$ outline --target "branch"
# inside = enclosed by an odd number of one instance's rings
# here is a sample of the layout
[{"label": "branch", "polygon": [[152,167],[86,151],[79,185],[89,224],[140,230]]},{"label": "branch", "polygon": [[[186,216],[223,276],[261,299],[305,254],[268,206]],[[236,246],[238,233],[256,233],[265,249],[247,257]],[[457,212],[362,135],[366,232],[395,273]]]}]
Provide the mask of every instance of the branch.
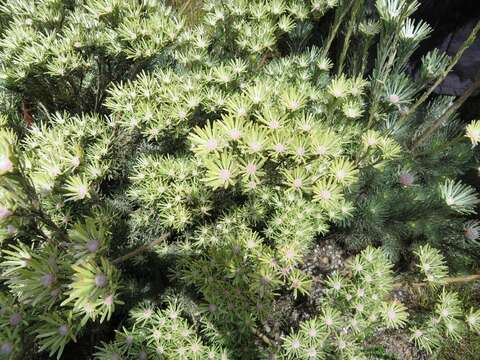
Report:
[{"label": "branch", "polygon": [[327,56],[333,41],[334,40],[337,33],[342,22],[344,17],[345,17],[356,0],[352,0],[344,7],[343,11],[340,12],[340,8],[337,9],[335,18],[330,31],[329,36],[324,47],[322,51],[324,56]]},{"label": "branch", "polygon": [[267,346],[273,347],[274,345],[270,339],[265,335],[257,330],[257,329],[252,326],[251,329],[252,333],[257,337],[263,341]]},{"label": "branch", "polygon": [[64,230],[62,229],[55,223],[40,209],[36,209],[30,212],[39,219],[38,220],[45,225],[50,228],[50,230],[54,231],[63,241],[68,241],[68,237]]},{"label": "branch", "polygon": [[347,31],[345,35],[344,40],[342,51],[340,57],[337,74],[339,75],[343,72],[343,67],[346,56],[350,42],[351,37],[353,32],[356,20],[359,10],[363,4],[363,0],[359,0],[355,2],[355,6],[353,7],[351,17],[349,22]]},{"label": "branch", "polygon": [[438,78],[435,82],[418,100],[408,111],[401,116],[399,120],[399,124],[403,123],[419,106],[425,102],[430,95],[445,79],[450,72],[460,59],[467,48],[468,48],[472,45],[476,38],[480,30],[480,21],[478,21],[466,41],[462,45],[462,46],[457,52],[447,68]]},{"label": "branch", "polygon": [[123,262],[130,258],[135,256],[139,254],[152,248],[158,244],[164,241],[170,236],[170,232],[169,232],[162,234],[159,238],[147,244],[141,246],[124,255],[121,256],[113,260],[112,261],[113,264],[118,264]]},{"label": "branch", "polygon": [[[439,280],[436,284],[445,285],[464,283],[475,281],[480,281],[480,274],[474,274],[472,275],[467,275],[455,277],[447,277]],[[396,283],[392,286],[397,289],[403,287],[406,285],[409,286],[416,288],[428,287],[431,284],[427,282],[420,282],[418,283]]]},{"label": "branch", "polygon": [[460,97],[446,110],[444,114],[434,121],[428,129],[416,140],[414,142],[411,147],[412,151],[427,139],[442,125],[449,119],[452,114],[458,110],[469,97],[473,94],[476,89],[480,87],[480,76],[470,86],[461,97]]},{"label": "branch", "polygon": [[[18,166],[18,174],[17,178],[18,182],[27,196],[29,202],[31,207],[28,211],[38,220],[57,234],[63,241],[67,241],[68,239],[67,235],[64,230],[59,227],[56,223],[52,221],[48,215],[44,212],[40,206],[40,200],[36,191],[35,187],[30,178],[26,173],[22,163],[20,162]],[[48,237],[44,235],[46,238]]]}]

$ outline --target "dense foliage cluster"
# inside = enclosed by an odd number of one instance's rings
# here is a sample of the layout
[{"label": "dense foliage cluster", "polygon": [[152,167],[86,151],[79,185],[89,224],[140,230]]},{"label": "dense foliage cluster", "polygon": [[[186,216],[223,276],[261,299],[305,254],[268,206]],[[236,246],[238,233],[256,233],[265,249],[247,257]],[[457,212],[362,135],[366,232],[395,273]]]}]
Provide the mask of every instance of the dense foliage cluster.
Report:
[{"label": "dense foliage cluster", "polygon": [[[479,258],[480,223],[474,218],[479,197],[464,175],[476,169],[476,146],[480,141],[480,121],[475,121],[465,127],[451,110],[453,97],[428,97],[432,85],[446,75],[456,61],[436,50],[425,55],[416,78],[405,73],[409,58],[432,29],[411,17],[418,5],[415,0],[327,0],[208,0],[192,26],[161,0],[5,0],[0,6],[0,109],[0,237],[1,241],[0,357],[23,360],[41,352],[57,358],[92,329],[118,325],[88,350],[97,359],[372,359],[369,339],[383,330],[407,332],[411,345],[430,355],[440,353],[445,339],[457,344],[468,334],[480,334],[480,312],[453,289],[447,273],[474,271]],[[280,339],[265,335],[263,329],[279,299],[289,297],[294,304],[306,303],[317,283],[303,266],[306,256],[329,235],[353,255],[345,267],[322,280],[323,295],[312,314],[293,323],[285,319]],[[431,296],[422,309],[413,309],[395,298],[400,270],[414,258],[417,270],[408,272]],[[323,23],[331,30],[316,42],[311,34]]]},{"label": "dense foliage cluster", "polygon": [[[348,277],[335,273],[326,280],[327,292],[322,302],[322,309],[319,316],[301,323],[298,331],[288,336],[283,345],[287,358],[304,359],[324,358],[328,354],[335,354],[338,358],[357,359],[365,358],[361,344],[379,328],[396,329],[405,327],[407,322],[411,323],[411,330],[410,340],[431,355],[433,349],[438,348],[443,340],[448,338],[459,339],[467,330],[478,331],[480,310],[463,309],[458,293],[446,290],[444,286],[435,288],[432,294],[434,311],[418,325],[419,318],[411,319],[405,306],[396,299],[392,300],[388,298],[394,288],[392,265],[382,250],[369,247],[353,259],[349,267],[352,275]],[[442,279],[446,277],[446,268],[443,257],[436,250],[426,245],[420,247],[416,253],[419,262],[418,267],[431,285],[440,284]]]}]

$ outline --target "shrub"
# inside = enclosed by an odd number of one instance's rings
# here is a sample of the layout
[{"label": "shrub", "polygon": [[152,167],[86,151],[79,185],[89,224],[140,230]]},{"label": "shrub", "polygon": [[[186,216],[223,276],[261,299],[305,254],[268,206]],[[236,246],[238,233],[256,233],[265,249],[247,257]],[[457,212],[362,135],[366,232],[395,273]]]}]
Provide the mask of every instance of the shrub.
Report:
[{"label": "shrub", "polygon": [[[478,259],[478,222],[471,218],[479,201],[476,191],[460,177],[475,165],[475,146],[478,141],[478,121],[465,128],[453,113],[465,98],[435,97],[425,104],[430,93],[457,61],[435,50],[424,57],[418,78],[406,75],[407,60],[432,29],[410,18],[419,3],[405,0],[377,0],[372,13],[363,1],[316,0],[312,1],[207,1],[196,25],[185,26],[182,16],[158,1],[7,1],[1,7],[3,92],[0,137],[0,218],[2,286],[0,333],[1,353],[8,358],[25,358],[41,350],[60,359],[65,348],[93,327],[118,326],[113,340],[96,343],[96,359],[213,358],[367,358],[367,341],[377,330],[409,328],[412,343],[429,354],[439,349],[442,336],[458,342],[466,331],[479,332],[479,310],[468,310],[446,276],[449,268],[466,270]],[[322,284],[328,289],[312,319],[285,324],[281,341],[270,338],[262,330],[278,300],[286,296],[301,304],[310,296],[314,283],[301,264],[317,242],[329,234],[355,255],[345,270],[331,274]],[[427,281],[418,286],[430,289],[433,300],[421,311],[413,312],[393,298],[397,265],[415,255]],[[310,35],[325,14],[332,14],[331,29],[320,44],[311,44]],[[336,61],[331,61],[335,39],[340,44]],[[129,313],[128,322],[120,324],[119,317]],[[369,54],[376,54],[370,70]],[[22,117],[15,111],[23,103]]]}]

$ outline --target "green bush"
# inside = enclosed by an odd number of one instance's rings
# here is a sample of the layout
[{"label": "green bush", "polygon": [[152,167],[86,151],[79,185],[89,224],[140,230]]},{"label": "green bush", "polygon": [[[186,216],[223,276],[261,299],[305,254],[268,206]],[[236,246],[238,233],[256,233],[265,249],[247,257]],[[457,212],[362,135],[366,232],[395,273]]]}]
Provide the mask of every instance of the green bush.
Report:
[{"label": "green bush", "polygon": [[[11,359],[32,358],[36,352],[67,358],[66,348],[93,329],[117,328],[86,351],[99,359],[357,359],[374,358],[369,339],[382,330],[407,332],[411,345],[432,356],[442,350],[443,337],[455,342],[480,331],[480,314],[456,292],[448,271],[473,271],[478,257],[480,224],[473,218],[479,198],[474,188],[462,180],[475,166],[480,123],[474,121],[465,128],[453,112],[463,100],[429,95],[458,59],[434,51],[424,56],[418,77],[406,75],[408,59],[432,29],[410,17],[418,6],[415,0],[377,0],[374,6],[364,0],[331,0],[207,1],[194,25],[161,1],[79,0],[7,0],[0,6],[1,40],[0,204],[2,293],[0,299],[0,356]],[[281,298],[302,305],[318,292],[319,283],[305,270],[304,261],[327,235],[353,254],[346,267],[319,281],[324,291],[318,307],[293,322],[285,318],[279,337],[263,331]],[[425,281],[414,285],[427,290],[431,297],[421,308],[395,300],[395,290],[418,275],[409,265],[414,256]],[[330,31],[319,41],[311,36],[320,23],[330,24]]]}]

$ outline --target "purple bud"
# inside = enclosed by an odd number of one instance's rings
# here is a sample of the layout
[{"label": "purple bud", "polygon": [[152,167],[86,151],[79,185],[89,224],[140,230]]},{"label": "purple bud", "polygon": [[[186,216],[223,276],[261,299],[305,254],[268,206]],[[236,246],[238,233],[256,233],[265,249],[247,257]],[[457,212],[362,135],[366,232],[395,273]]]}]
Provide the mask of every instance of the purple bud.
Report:
[{"label": "purple bud", "polygon": [[17,230],[15,226],[11,224],[10,224],[8,225],[7,226],[7,231],[9,235],[13,235],[15,234]]},{"label": "purple bud", "polygon": [[69,331],[68,325],[64,324],[62,325],[58,328],[58,333],[62,336],[66,336],[68,333],[68,329]]},{"label": "purple bud", "polygon": [[471,241],[477,240],[479,237],[479,232],[477,228],[475,227],[471,227],[471,226],[467,228],[466,227],[464,235],[467,239]]},{"label": "purple bud", "polygon": [[132,335],[129,335],[127,336],[125,341],[127,345],[131,345],[133,343],[133,339],[134,340]]},{"label": "purple bud", "polygon": [[102,288],[106,286],[108,280],[106,275],[102,274],[99,274],[95,276],[95,285],[100,288]]},{"label": "purple bud", "polygon": [[208,310],[213,313],[214,312],[216,312],[217,308],[218,307],[214,304],[209,304],[208,306]]},{"label": "purple bud", "polygon": [[53,298],[57,298],[58,297],[60,293],[60,289],[57,288],[55,289],[50,292],[50,296]]},{"label": "purple bud", "polygon": [[145,360],[147,359],[147,355],[145,351],[141,351],[138,356],[139,360]]},{"label": "purple bud", "polygon": [[54,274],[48,273],[41,277],[41,282],[44,287],[51,287],[55,281],[55,277]]},{"label": "purple bud", "polygon": [[72,161],[72,165],[75,167],[78,167],[80,164],[80,158],[77,156],[76,156],[72,159],[71,163]]},{"label": "purple bud", "polygon": [[3,342],[0,348],[0,353],[5,355],[9,354],[13,351],[13,347],[12,343],[8,342]]},{"label": "purple bud", "polygon": [[111,356],[111,360],[120,360],[120,358],[118,354],[116,353],[112,353]]},{"label": "purple bud", "polygon": [[89,252],[93,253],[97,251],[99,247],[100,243],[98,240],[94,239],[92,240],[91,240],[86,244],[86,248]]},{"label": "purple bud", "polygon": [[20,313],[15,313],[11,315],[9,319],[9,322],[11,326],[15,327],[22,321],[22,317]]},{"label": "purple bud", "polygon": [[392,94],[388,97],[388,101],[393,104],[398,104],[400,102],[400,98],[399,96],[395,94]]},{"label": "purple bud", "polygon": [[110,295],[106,297],[104,301],[104,304],[108,306],[111,306],[113,303],[113,295]]},{"label": "purple bud", "polygon": [[268,285],[269,283],[270,285],[270,278],[266,276],[262,276],[260,279],[260,283],[264,286]]},{"label": "purple bud", "polygon": [[407,187],[413,185],[413,184],[415,180],[414,176],[408,173],[402,173],[404,174],[400,174],[399,179],[400,184],[403,186]]},{"label": "purple bud", "polygon": [[0,207],[0,220],[7,218],[11,215],[12,215],[12,212],[8,209],[4,207]]}]

